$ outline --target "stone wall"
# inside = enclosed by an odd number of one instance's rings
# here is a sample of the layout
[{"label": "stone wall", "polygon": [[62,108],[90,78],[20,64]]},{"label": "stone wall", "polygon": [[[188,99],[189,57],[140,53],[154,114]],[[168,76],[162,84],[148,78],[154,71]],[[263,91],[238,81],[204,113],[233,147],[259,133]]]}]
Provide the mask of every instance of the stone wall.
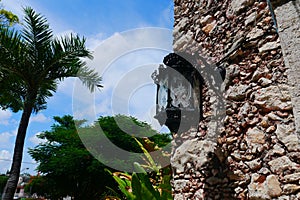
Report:
[{"label": "stone wall", "polygon": [[[198,127],[193,127],[185,133],[178,133],[174,135],[172,156],[171,161],[173,169],[173,180],[172,180],[174,199],[254,199],[300,199],[300,141],[296,131],[291,96],[295,96],[288,82],[289,72],[284,62],[280,39],[275,24],[266,1],[242,0],[174,0],[174,52],[183,55],[190,55],[186,58],[201,72],[206,84],[203,90],[203,118]],[[217,73],[217,65],[226,68],[226,78],[222,86]]]},{"label": "stone wall", "polygon": [[288,76],[289,82],[291,86],[291,92],[293,107],[293,112],[295,116],[296,130],[300,136],[300,1],[279,1],[278,3],[274,1],[273,5],[278,25],[279,37],[280,37],[285,63],[289,71]]}]

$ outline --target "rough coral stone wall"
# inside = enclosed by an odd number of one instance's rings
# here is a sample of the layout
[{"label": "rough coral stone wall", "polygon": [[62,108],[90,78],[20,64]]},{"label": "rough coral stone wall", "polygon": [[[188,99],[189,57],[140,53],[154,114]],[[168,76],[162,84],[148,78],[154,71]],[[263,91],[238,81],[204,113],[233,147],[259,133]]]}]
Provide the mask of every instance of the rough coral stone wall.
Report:
[{"label": "rough coral stone wall", "polygon": [[277,21],[278,25],[279,37],[280,37],[285,63],[289,71],[288,73],[288,77],[291,87],[291,92],[293,107],[293,111],[295,116],[296,130],[300,136],[300,1],[286,1],[272,1]]},{"label": "rough coral stone wall", "polygon": [[[218,199],[222,200],[229,199],[300,199],[300,141],[295,129],[295,121],[288,80],[288,71],[284,61],[280,40],[271,15],[270,10],[266,1],[242,0],[174,0],[174,41],[173,46],[175,52],[192,55],[189,61],[195,59],[197,64],[196,68],[201,71],[206,84],[203,90],[203,118],[198,127],[193,127],[185,133],[178,133],[174,135],[172,156],[173,178],[172,182],[174,199]],[[226,78],[221,88],[215,75],[215,65],[218,61],[227,71]]]}]

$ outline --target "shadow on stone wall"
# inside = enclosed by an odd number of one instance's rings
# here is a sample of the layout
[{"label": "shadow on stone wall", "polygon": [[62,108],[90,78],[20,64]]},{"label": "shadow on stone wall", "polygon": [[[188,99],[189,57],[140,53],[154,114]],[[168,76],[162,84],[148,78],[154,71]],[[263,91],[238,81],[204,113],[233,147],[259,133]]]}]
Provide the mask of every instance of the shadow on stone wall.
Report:
[{"label": "shadow on stone wall", "polygon": [[[174,193],[174,199],[177,200],[187,199],[196,200],[225,200],[246,199],[246,194],[240,192],[235,190],[244,190],[239,187],[250,183],[250,178],[246,178],[244,174],[237,174],[230,170],[224,153],[218,149],[214,152],[210,152],[208,153],[206,162],[199,167],[200,162],[189,162],[185,167],[184,171],[189,171],[189,173],[185,173],[181,175],[176,174],[172,182],[173,187],[176,188],[176,193]],[[196,169],[195,171],[191,172],[192,169]],[[240,196],[236,197],[237,192]],[[240,184],[238,186],[237,182]]]},{"label": "shadow on stone wall", "polygon": [[[232,179],[237,180],[242,180],[243,178],[238,175],[234,174],[228,167],[224,153],[218,149],[214,152],[208,153],[208,157],[209,161],[204,165],[201,171],[203,178],[203,184],[204,182],[203,191],[203,199],[206,200],[214,199],[227,200],[232,200],[236,199],[234,190],[235,186],[231,181]],[[195,195],[196,199],[198,199]]]}]

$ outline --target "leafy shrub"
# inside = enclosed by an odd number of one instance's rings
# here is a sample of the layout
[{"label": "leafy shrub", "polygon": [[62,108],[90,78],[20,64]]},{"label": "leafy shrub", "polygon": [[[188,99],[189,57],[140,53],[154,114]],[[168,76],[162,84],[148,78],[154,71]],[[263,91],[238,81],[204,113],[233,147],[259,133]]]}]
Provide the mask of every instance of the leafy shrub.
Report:
[{"label": "leafy shrub", "polygon": [[[171,187],[170,183],[171,175],[171,170],[170,166],[165,167],[161,168],[159,164],[155,163],[153,159],[147,149],[136,139],[136,141],[144,152],[145,158],[147,165],[142,165],[138,163],[134,163],[134,165],[136,172],[131,173],[133,174],[118,172],[110,173],[118,184],[119,189],[128,200],[167,200],[172,199]],[[143,140],[149,144],[150,140]],[[121,197],[112,197],[116,199],[121,199]],[[146,170],[150,171],[147,174]],[[109,198],[106,199],[109,200]]]}]

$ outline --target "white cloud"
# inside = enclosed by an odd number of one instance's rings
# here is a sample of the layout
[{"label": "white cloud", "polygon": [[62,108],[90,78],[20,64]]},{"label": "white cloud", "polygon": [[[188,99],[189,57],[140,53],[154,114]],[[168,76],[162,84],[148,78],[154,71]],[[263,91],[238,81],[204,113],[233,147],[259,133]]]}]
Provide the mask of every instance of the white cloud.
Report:
[{"label": "white cloud", "polygon": [[9,151],[5,150],[1,150],[0,153],[0,159],[4,159],[8,160],[12,159],[12,155]]},{"label": "white cloud", "polygon": [[174,9],[173,2],[171,2],[169,6],[163,10],[160,16],[160,26],[165,27],[171,27],[173,26],[174,16]]},{"label": "white cloud", "polygon": [[7,146],[7,145],[10,141],[10,138],[16,135],[13,134],[8,132],[2,132],[4,133],[0,133],[0,147]]},{"label": "white cloud", "polygon": [[74,89],[75,80],[78,78],[72,77],[68,78],[67,78],[61,82],[60,83],[58,86],[57,91],[58,93],[62,93],[66,95],[71,97],[73,93],[73,87]]},{"label": "white cloud", "polygon": [[95,102],[95,113],[100,114],[103,116],[104,115],[110,115],[114,114],[112,113],[111,102],[111,98],[110,100],[107,96],[107,98],[101,98],[101,95],[97,95],[99,96],[98,98],[96,97],[97,98]]},{"label": "white cloud", "polygon": [[12,136],[16,136],[17,135],[18,127],[17,127],[12,131],[10,132],[14,135]]},{"label": "white cloud", "polygon": [[[88,119],[92,121],[96,119],[99,115],[126,114],[134,115],[142,120],[146,120],[150,123],[153,123],[153,108],[155,105],[155,87],[151,75],[155,69],[157,69],[159,63],[162,63],[163,57],[169,53],[172,49],[172,31],[167,29],[153,28],[143,28],[120,33],[116,33],[111,37],[101,43],[94,51],[94,60],[88,62],[88,65],[93,67],[102,75],[104,88],[95,94],[90,94],[87,89],[80,84],[80,81],[75,80],[73,98],[73,112],[76,119]],[[154,122],[155,128],[158,124]]]},{"label": "white cloud", "polygon": [[49,122],[51,119],[45,116],[44,114],[40,113],[36,115],[31,117],[30,120],[30,122],[39,122],[40,123]]},{"label": "white cloud", "polygon": [[46,142],[46,140],[45,139],[41,139],[36,136],[42,133],[40,132],[39,132],[37,133],[31,137],[30,136],[29,141],[31,141],[34,145],[38,145],[38,144]]},{"label": "white cloud", "polygon": [[93,51],[103,42],[106,35],[107,34],[101,33],[99,33],[93,36],[88,37],[86,41],[86,45],[88,49]]},{"label": "white cloud", "polygon": [[22,6],[24,6],[24,2],[21,1],[23,0],[13,0],[15,1],[7,0],[2,0],[2,2],[4,6],[5,9],[11,11],[15,14],[19,16],[19,17],[23,15],[23,11]]},{"label": "white cloud", "polygon": [[12,156],[12,155],[9,151],[5,150],[0,150],[0,173],[6,173],[7,170],[9,170],[11,164]]},{"label": "white cloud", "polygon": [[16,135],[17,131],[17,127],[15,130],[11,131],[7,131],[0,133],[0,148],[11,149],[13,149],[14,143],[14,139]]},{"label": "white cloud", "polygon": [[12,115],[12,112],[8,110],[2,110],[0,107],[0,124],[5,125],[9,125],[10,123],[10,119]]}]

